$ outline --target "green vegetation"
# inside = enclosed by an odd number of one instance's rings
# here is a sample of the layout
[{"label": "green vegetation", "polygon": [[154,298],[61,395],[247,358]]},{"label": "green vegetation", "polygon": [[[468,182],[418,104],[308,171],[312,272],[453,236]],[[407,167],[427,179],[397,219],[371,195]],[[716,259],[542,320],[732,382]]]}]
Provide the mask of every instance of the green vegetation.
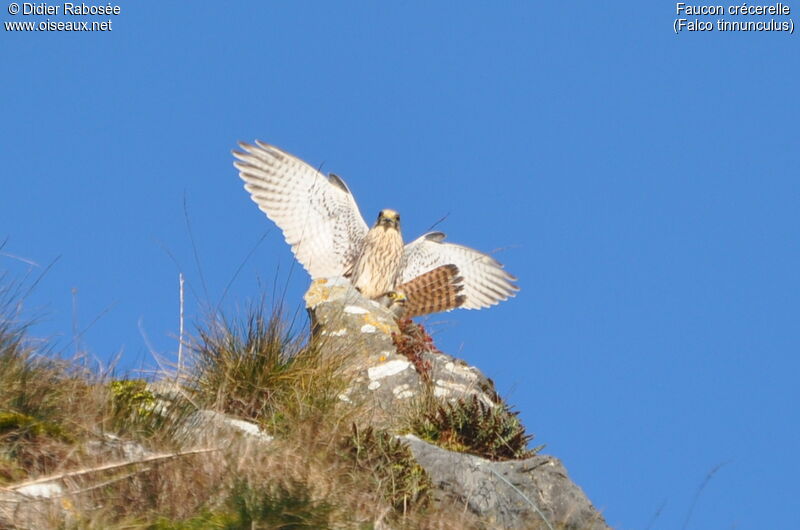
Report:
[{"label": "green vegetation", "polygon": [[[492,460],[524,459],[534,456],[542,447],[529,450],[527,446],[534,436],[527,434],[518,417],[518,412],[513,411],[491,388],[482,388],[482,392],[493,397],[493,404],[484,403],[475,396],[453,402],[437,399],[430,395],[422,396],[407,412],[405,429],[423,439],[452,451],[469,453]],[[432,339],[423,326],[407,318],[398,322],[400,333],[392,336],[397,353],[408,358],[425,382],[430,383],[431,364],[423,355],[430,353],[439,353]]]},{"label": "green vegetation", "polygon": [[501,401],[492,405],[487,404],[473,396],[472,398],[449,402],[428,398],[425,403],[418,407],[410,419],[409,430],[421,438],[452,451],[469,453],[492,460],[525,459],[533,456],[542,448],[528,449],[528,443],[533,439],[533,435],[527,434],[518,417],[518,412],[512,411],[508,405]]},{"label": "green vegetation", "polygon": [[[88,369],[80,358],[69,361],[54,359],[43,342],[31,340],[13,312],[0,313],[0,526],[19,515],[15,504],[2,502],[10,493],[35,480],[58,484],[63,492],[50,499],[34,500],[37,509],[28,513],[30,526],[49,528],[142,528],[165,529],[237,528],[424,528],[474,528],[477,524],[471,515],[445,501],[431,503],[431,483],[408,449],[389,432],[369,426],[368,415],[356,404],[344,404],[339,397],[349,383],[340,373],[340,355],[323,355],[286,329],[277,311],[268,316],[258,307],[239,322],[218,318],[196,332],[183,373],[164,374],[156,384],[140,378],[120,378]],[[187,439],[186,425],[190,415],[201,409],[213,410],[253,423],[276,438],[267,444],[245,435],[197,443]]]},{"label": "green vegetation", "polygon": [[342,447],[356,474],[364,473],[373,483],[376,490],[397,510],[407,511],[410,506],[424,506],[429,502],[428,493],[430,482],[423,468],[416,463],[408,447],[387,432],[369,427],[363,429],[353,424],[351,436],[343,440]]},{"label": "green vegetation", "polygon": [[[475,400],[447,403],[428,396],[418,400],[415,407],[395,411],[391,425],[378,428],[371,422],[373,410],[353,397],[341,400],[351,383],[342,365],[349,353],[330,351],[289,330],[278,309],[267,313],[261,305],[249,309],[242,318],[228,319],[215,314],[186,341],[187,359],[180,371],[159,374],[158,381],[113,375],[113,369],[90,366],[82,355],[66,361],[53,354],[46,342],[32,338],[19,315],[19,285],[0,287],[0,527],[19,525],[40,528],[154,529],[321,528],[483,528],[460,502],[434,498],[431,480],[396,433],[412,432],[443,447],[496,459],[523,458],[534,454],[525,448],[529,439],[516,416],[498,399],[494,407]],[[423,326],[406,319],[394,339],[399,352],[411,360],[426,382],[430,382],[428,356],[437,351]],[[223,418],[243,420],[274,438],[252,436],[233,429],[208,436],[198,422],[208,410],[224,414]],[[47,496],[30,492],[37,486],[46,486]]]},{"label": "green vegetation", "polygon": [[12,318],[2,315],[0,319],[0,486],[31,476],[48,474],[75,461],[74,448],[87,440],[92,428],[101,423],[106,411],[104,392],[95,383],[94,376],[82,368],[79,363],[67,363],[39,354],[39,347],[25,336],[25,326],[16,324]]},{"label": "green vegetation", "polygon": [[182,378],[182,385],[192,401],[202,408],[209,408],[252,421],[262,426],[271,434],[285,434],[296,428],[297,423],[326,421],[340,402],[338,396],[347,387],[347,381],[337,375],[339,367],[336,356],[321,356],[317,350],[306,345],[301,336],[291,336],[277,310],[267,317],[262,307],[251,308],[243,322],[230,324],[223,319],[216,322],[211,328],[198,330],[198,338],[191,346],[193,363],[191,372]]},{"label": "green vegetation", "polygon": [[306,485],[298,482],[285,486],[255,488],[243,481],[234,484],[229,491],[223,503],[215,511],[208,511],[184,520],[174,520],[159,518],[148,527],[153,530],[189,530],[262,528],[299,529],[326,528],[335,509],[323,501],[314,500]]}]

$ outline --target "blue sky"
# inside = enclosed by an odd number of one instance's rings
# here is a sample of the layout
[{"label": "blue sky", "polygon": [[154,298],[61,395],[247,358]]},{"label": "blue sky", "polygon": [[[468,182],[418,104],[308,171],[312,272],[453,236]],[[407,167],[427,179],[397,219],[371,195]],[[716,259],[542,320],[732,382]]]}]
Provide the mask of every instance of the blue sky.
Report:
[{"label": "blue sky", "polygon": [[[285,287],[289,309],[298,309],[308,280],[278,233],[243,191],[229,155],[238,140],[264,139],[347,179],[368,221],[383,207],[401,211],[406,239],[414,238],[440,219],[451,240],[496,254],[519,279],[519,297],[487,311],[455,311],[428,319],[440,348],[480,367],[520,411],[525,424],[557,456],[613,526],[623,529],[681,529],[695,500],[687,528],[799,528],[798,485],[800,330],[800,133],[800,37],[784,33],[673,33],[674,2],[562,3],[379,3],[263,2],[213,3],[123,2],[109,33],[2,32],[0,240],[5,239],[0,270],[33,277],[58,258],[25,303],[28,314],[40,316],[33,331],[66,353],[73,351],[74,300],[81,346],[103,361],[121,352],[123,370],[153,365],[150,348],[167,357],[176,351],[179,270],[187,276],[187,318],[198,321],[204,305],[221,303],[228,313]],[[724,463],[698,497],[694,497],[710,470]],[[2,21],[43,20],[49,17],[10,17],[3,6]]]}]

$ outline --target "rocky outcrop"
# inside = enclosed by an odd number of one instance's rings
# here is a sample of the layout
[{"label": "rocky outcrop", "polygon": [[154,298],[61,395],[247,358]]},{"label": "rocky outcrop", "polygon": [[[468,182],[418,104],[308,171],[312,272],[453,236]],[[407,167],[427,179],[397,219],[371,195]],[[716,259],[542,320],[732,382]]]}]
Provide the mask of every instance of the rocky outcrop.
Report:
[{"label": "rocky outcrop", "polygon": [[[351,374],[352,384],[340,397],[344,402],[356,402],[372,411],[375,424],[390,428],[398,410],[426,393],[451,401],[475,397],[490,407],[500,403],[491,381],[478,370],[453,357],[437,352],[433,346],[412,352],[398,350],[395,338],[401,332],[392,312],[378,303],[364,298],[346,280],[327,279],[314,281],[305,297],[311,318],[313,335],[324,353],[342,357],[345,370]],[[603,530],[608,528],[601,515],[592,505],[581,489],[570,480],[564,467],[559,460],[550,456],[538,455],[528,459],[494,462],[473,455],[446,450],[407,434],[397,434],[408,445],[418,463],[426,470],[440,498],[462,503],[489,528],[550,528]]]},{"label": "rocky outcrop", "polygon": [[[177,440],[182,441],[182,451],[158,454],[150,451],[138,443],[107,434],[83,444],[78,450],[94,457],[100,462],[97,466],[55,474],[0,489],[0,530],[8,528],[36,530],[55,527],[54,521],[66,522],[70,526],[81,527],[72,508],[73,502],[96,489],[96,474],[122,469],[127,470],[172,459],[176,456],[216,452],[225,447],[230,448],[234,443],[238,451],[266,450],[273,437],[261,430],[256,424],[210,410],[197,410],[184,418],[178,425]],[[153,385],[152,390],[161,390],[172,387],[163,383]],[[159,400],[167,401],[170,397],[168,392],[156,395]],[[165,410],[162,406],[154,410]]]},{"label": "rocky outcrop", "polygon": [[[73,516],[69,509],[68,496],[81,489],[76,480],[85,474],[85,470],[74,472],[66,472],[31,480],[8,487],[0,489],[0,529],[9,528],[32,529],[47,528],[51,526],[50,521],[58,519],[72,523]],[[120,467],[129,462],[145,461],[156,456],[141,445],[135,442],[121,439],[113,435],[106,433],[80,447],[80,451],[106,464],[98,467]]]},{"label": "rocky outcrop", "polygon": [[490,528],[548,528],[548,524],[555,528],[582,530],[604,530],[608,528],[600,514],[593,507],[580,488],[570,480],[564,467],[558,459],[549,456],[539,455],[523,460],[495,462],[471,455],[449,451],[426,442],[412,435],[403,435],[404,439],[411,449],[415,459],[426,471],[439,492],[453,500],[463,503]]},{"label": "rocky outcrop", "polygon": [[274,438],[260,429],[255,423],[239,419],[212,410],[198,410],[187,417],[181,426],[177,435],[177,439],[181,440],[183,446],[187,448],[198,447],[220,447],[222,441],[243,440],[258,446],[270,443]]},{"label": "rocky outcrop", "polygon": [[[409,447],[412,457],[425,471],[432,486],[432,499],[444,506],[457,505],[480,521],[478,528],[504,529],[521,528],[604,530],[608,528],[602,517],[555,457],[539,455],[517,460],[496,461],[434,445],[411,434],[397,418],[435,397],[452,403],[464,400],[494,412],[504,407],[491,382],[478,369],[438,351],[417,326],[397,322],[393,311],[360,295],[346,279],[315,280],[305,297],[312,323],[312,341],[320,354],[336,361],[350,385],[338,395],[340,400],[362,415],[360,422],[388,431]],[[105,434],[78,449],[96,458],[97,466],[44,477],[0,489],[0,528],[47,528],[52,521],[72,522],[71,501],[95,490],[110,470],[136,470],[183,455],[212,454],[224,450],[238,454],[270,451],[278,444],[256,424],[215,411],[195,409],[174,381],[151,383],[147,389],[153,396],[152,413],[175,418],[177,449],[169,453],[154,453],[139,444]],[[509,439],[502,437],[506,447]]]},{"label": "rocky outcrop", "polygon": [[392,336],[401,333],[393,312],[376,302],[362,297],[346,279],[323,279],[314,281],[305,298],[311,318],[313,335],[321,352],[342,358],[343,368],[353,383],[339,398],[346,401],[363,403],[372,409],[374,422],[379,425],[389,424],[399,408],[405,407],[411,399],[421,395],[424,390],[430,390],[434,396],[450,400],[456,400],[474,396],[491,407],[497,400],[492,382],[477,369],[456,358],[438,352],[432,347],[416,352],[398,352]]}]

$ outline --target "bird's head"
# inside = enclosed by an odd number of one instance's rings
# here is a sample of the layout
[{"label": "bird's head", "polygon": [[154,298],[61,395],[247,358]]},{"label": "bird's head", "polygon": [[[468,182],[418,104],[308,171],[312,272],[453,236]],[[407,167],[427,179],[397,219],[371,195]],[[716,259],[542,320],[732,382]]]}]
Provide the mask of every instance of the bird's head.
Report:
[{"label": "bird's head", "polygon": [[403,293],[399,291],[389,291],[380,298],[379,302],[389,309],[396,318],[404,318],[406,314],[406,308],[408,301],[407,296]]},{"label": "bird's head", "polygon": [[389,300],[391,304],[398,304],[405,305],[407,302],[407,296],[403,292],[397,291],[388,291],[385,295]]},{"label": "bird's head", "polygon": [[399,213],[393,210],[389,209],[385,209],[380,211],[376,224],[376,226],[382,226],[386,228],[390,227],[399,230],[400,228],[400,217]]}]

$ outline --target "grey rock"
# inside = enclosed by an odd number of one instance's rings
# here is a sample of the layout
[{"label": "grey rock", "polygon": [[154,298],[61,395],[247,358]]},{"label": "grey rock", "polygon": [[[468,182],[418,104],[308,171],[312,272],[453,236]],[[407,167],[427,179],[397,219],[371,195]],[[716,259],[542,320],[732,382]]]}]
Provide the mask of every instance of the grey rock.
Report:
[{"label": "grey rock", "polygon": [[[339,397],[346,402],[356,402],[370,409],[372,425],[391,429],[398,426],[392,423],[401,407],[413,405],[414,398],[427,393],[451,401],[475,396],[490,407],[500,403],[492,382],[477,369],[458,359],[429,348],[413,360],[397,353],[392,335],[400,332],[393,313],[378,303],[364,298],[344,279],[323,279],[314,281],[305,298],[312,323],[312,335],[323,353],[341,358],[344,370],[350,375],[353,384]],[[477,456],[449,451],[426,442],[412,435],[399,436],[407,443],[417,461],[428,473],[440,500],[462,503],[489,528],[506,529],[526,528],[600,530],[609,528],[580,488],[570,480],[563,465],[555,457],[539,455],[527,459],[495,462]]]},{"label": "grey rock", "polygon": [[100,439],[88,441],[84,446],[84,450],[99,460],[113,460],[136,461],[152,455],[153,453],[139,443],[129,440],[125,440],[109,433],[104,433]]},{"label": "grey rock", "polygon": [[[344,403],[357,403],[370,414],[367,420],[374,426],[402,434],[402,425],[397,425],[398,411],[417,405],[417,399],[432,396],[451,401],[475,397],[488,406],[500,404],[492,382],[477,369],[430,346],[409,357],[398,353],[392,336],[400,332],[394,313],[379,303],[363,298],[345,278],[315,280],[305,297],[312,323],[312,337],[321,354],[336,359],[351,384],[339,397]],[[538,455],[528,459],[495,462],[477,456],[446,450],[408,434],[397,437],[408,445],[416,461],[425,469],[433,484],[435,499],[447,504],[458,503],[480,520],[480,527],[493,529],[540,528],[587,530],[607,530],[608,526],[580,488],[571,481],[561,461],[550,456]],[[156,397],[152,412],[180,419],[176,432],[184,449],[225,447],[229,450],[268,450],[273,438],[253,423],[209,410],[194,410],[188,403],[179,386],[170,381],[150,384],[150,389]],[[63,480],[55,479],[0,491],[0,527],[39,528],[47,526],[47,521],[69,519],[58,499],[74,494]],[[87,445],[85,450],[99,459],[136,461],[148,457],[151,453],[139,444],[108,435]]]},{"label": "grey rock", "polygon": [[341,358],[344,372],[352,379],[352,385],[339,396],[344,401],[365,404],[372,409],[374,424],[384,426],[390,424],[399,407],[407,406],[410,399],[421,395],[424,390],[431,390],[435,396],[453,400],[475,396],[491,407],[498,401],[491,382],[478,370],[455,358],[432,350],[422,352],[416,362],[427,367],[421,375],[410,359],[398,353],[391,336],[400,332],[395,316],[390,310],[376,302],[362,297],[345,278],[315,280],[305,297],[312,324],[312,335],[323,353]]},{"label": "grey rock", "polygon": [[412,435],[399,437],[408,444],[416,461],[426,470],[436,489],[453,500],[463,503],[487,525],[491,528],[546,528],[600,530],[608,529],[601,515],[592,505],[581,489],[570,480],[564,467],[558,459],[550,456],[539,455],[523,460],[495,462],[472,455],[452,452],[426,442]]},{"label": "grey rock", "polygon": [[[57,473],[51,478],[36,479],[0,489],[0,528],[36,529],[52,527],[52,521],[60,520],[73,525],[73,515],[61,501],[77,494],[80,489],[67,477]],[[130,440],[125,440],[111,434],[105,433],[83,444],[80,449],[100,462],[136,462],[153,454],[142,445]]]},{"label": "grey rock", "polygon": [[56,519],[66,519],[67,515],[57,501],[64,493],[63,486],[54,482],[48,482],[19,488],[23,491],[13,490],[0,491],[0,529],[36,530],[50,527],[49,521]]},{"label": "grey rock", "polygon": [[173,380],[162,380],[149,383],[147,388],[155,397],[151,410],[155,413],[163,416],[176,425],[173,432],[175,439],[181,442],[181,446],[185,449],[216,446],[222,444],[228,445],[233,441],[244,441],[249,443],[264,444],[271,442],[274,438],[262,430],[257,424],[215,411],[203,409],[196,410],[183,389]]},{"label": "grey rock", "polygon": [[183,441],[183,446],[187,448],[206,447],[215,447],[221,445],[229,446],[232,442],[237,441],[262,445],[267,444],[273,440],[272,436],[263,431],[254,423],[209,410],[198,410],[187,417],[177,433],[179,439]]}]

